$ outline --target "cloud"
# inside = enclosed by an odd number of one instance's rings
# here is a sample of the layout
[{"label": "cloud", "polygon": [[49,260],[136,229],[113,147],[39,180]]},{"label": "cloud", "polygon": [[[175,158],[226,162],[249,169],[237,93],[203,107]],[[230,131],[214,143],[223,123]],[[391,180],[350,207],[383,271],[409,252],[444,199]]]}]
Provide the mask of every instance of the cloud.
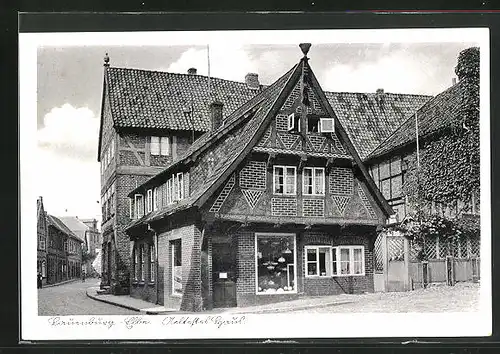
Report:
[{"label": "cloud", "polygon": [[85,107],[76,108],[71,105],[66,103],[60,107],[55,107],[48,113],[44,116],[44,127],[37,131],[38,144],[41,148],[50,150],[58,154],[84,160],[96,159],[99,128],[99,121],[91,110]]},{"label": "cloud", "polygon": [[37,149],[35,162],[37,174],[35,182],[36,184],[37,195],[43,196],[45,209],[50,214],[58,216],[72,215],[81,218],[94,218],[101,219],[100,212],[101,214],[100,204],[96,202],[100,200],[100,173],[99,162],[83,161],[69,157],[63,157],[49,150],[41,149]]},{"label": "cloud", "polygon": [[346,92],[374,92],[379,88],[383,88],[386,92],[399,93],[426,94],[436,94],[447,86],[442,83],[437,85],[434,78],[437,74],[440,67],[436,60],[431,57],[425,56],[418,56],[406,51],[402,50],[390,54],[382,56],[375,61],[367,62],[356,64],[339,64],[327,70],[322,79],[319,79],[324,89],[329,91]]},{"label": "cloud", "polygon": [[53,108],[44,118],[44,127],[37,131],[38,148],[36,149],[34,162],[36,166],[37,174],[35,182],[38,195],[43,196],[45,207],[48,213],[58,216],[65,215],[75,215],[81,218],[96,218],[100,221],[100,205],[96,202],[100,200],[100,167],[96,159],[99,127],[99,121],[91,110],[87,108],[76,108],[67,103],[59,107]]},{"label": "cloud", "polygon": [[[218,44],[214,45],[210,45],[210,76],[237,81],[243,81],[246,74],[250,72],[257,72],[258,66],[256,62],[252,61],[247,51],[242,46],[230,45],[223,45]],[[188,69],[192,67],[196,68],[199,75],[208,75],[208,57],[206,48],[190,48],[181,54],[179,59],[163,70],[170,72],[187,73]]]}]

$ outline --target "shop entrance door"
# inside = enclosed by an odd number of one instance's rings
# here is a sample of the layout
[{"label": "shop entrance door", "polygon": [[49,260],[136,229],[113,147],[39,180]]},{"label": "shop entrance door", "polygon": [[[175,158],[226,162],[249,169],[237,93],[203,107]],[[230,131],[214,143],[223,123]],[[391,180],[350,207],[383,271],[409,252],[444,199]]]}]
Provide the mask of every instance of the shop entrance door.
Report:
[{"label": "shop entrance door", "polygon": [[212,246],[212,265],[213,297],[213,303],[214,307],[222,308],[223,307],[237,307],[236,294],[236,275],[235,271],[236,267],[236,260],[235,251],[230,243],[214,243]]}]

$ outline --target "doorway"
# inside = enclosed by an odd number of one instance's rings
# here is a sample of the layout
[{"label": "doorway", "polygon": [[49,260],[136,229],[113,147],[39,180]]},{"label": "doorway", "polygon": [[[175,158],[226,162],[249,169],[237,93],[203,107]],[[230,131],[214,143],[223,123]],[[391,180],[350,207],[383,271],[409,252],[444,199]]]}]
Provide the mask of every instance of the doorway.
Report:
[{"label": "doorway", "polygon": [[232,244],[228,242],[222,243],[212,243],[212,271],[213,293],[213,306],[218,308],[225,307],[237,307],[236,294],[236,282],[237,278],[236,273],[236,256],[235,247],[232,247]]}]

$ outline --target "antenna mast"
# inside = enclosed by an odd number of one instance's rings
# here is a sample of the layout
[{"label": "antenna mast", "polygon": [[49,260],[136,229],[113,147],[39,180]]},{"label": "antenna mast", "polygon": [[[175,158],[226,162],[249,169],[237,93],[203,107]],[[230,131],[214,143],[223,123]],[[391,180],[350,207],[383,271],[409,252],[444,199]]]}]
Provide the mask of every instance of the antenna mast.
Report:
[{"label": "antenna mast", "polygon": [[209,96],[211,93],[211,87],[210,70],[210,57],[209,44],[207,44],[207,54],[208,72],[208,90]]}]

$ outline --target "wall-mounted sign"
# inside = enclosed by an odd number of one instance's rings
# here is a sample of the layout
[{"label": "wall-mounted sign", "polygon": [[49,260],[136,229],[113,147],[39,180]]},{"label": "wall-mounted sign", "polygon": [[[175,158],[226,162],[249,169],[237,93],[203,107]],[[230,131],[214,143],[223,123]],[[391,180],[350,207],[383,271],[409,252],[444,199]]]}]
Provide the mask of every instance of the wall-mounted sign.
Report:
[{"label": "wall-mounted sign", "polygon": [[222,272],[220,273],[219,274],[219,278],[222,279],[227,279],[227,273],[223,272],[225,273]]}]

